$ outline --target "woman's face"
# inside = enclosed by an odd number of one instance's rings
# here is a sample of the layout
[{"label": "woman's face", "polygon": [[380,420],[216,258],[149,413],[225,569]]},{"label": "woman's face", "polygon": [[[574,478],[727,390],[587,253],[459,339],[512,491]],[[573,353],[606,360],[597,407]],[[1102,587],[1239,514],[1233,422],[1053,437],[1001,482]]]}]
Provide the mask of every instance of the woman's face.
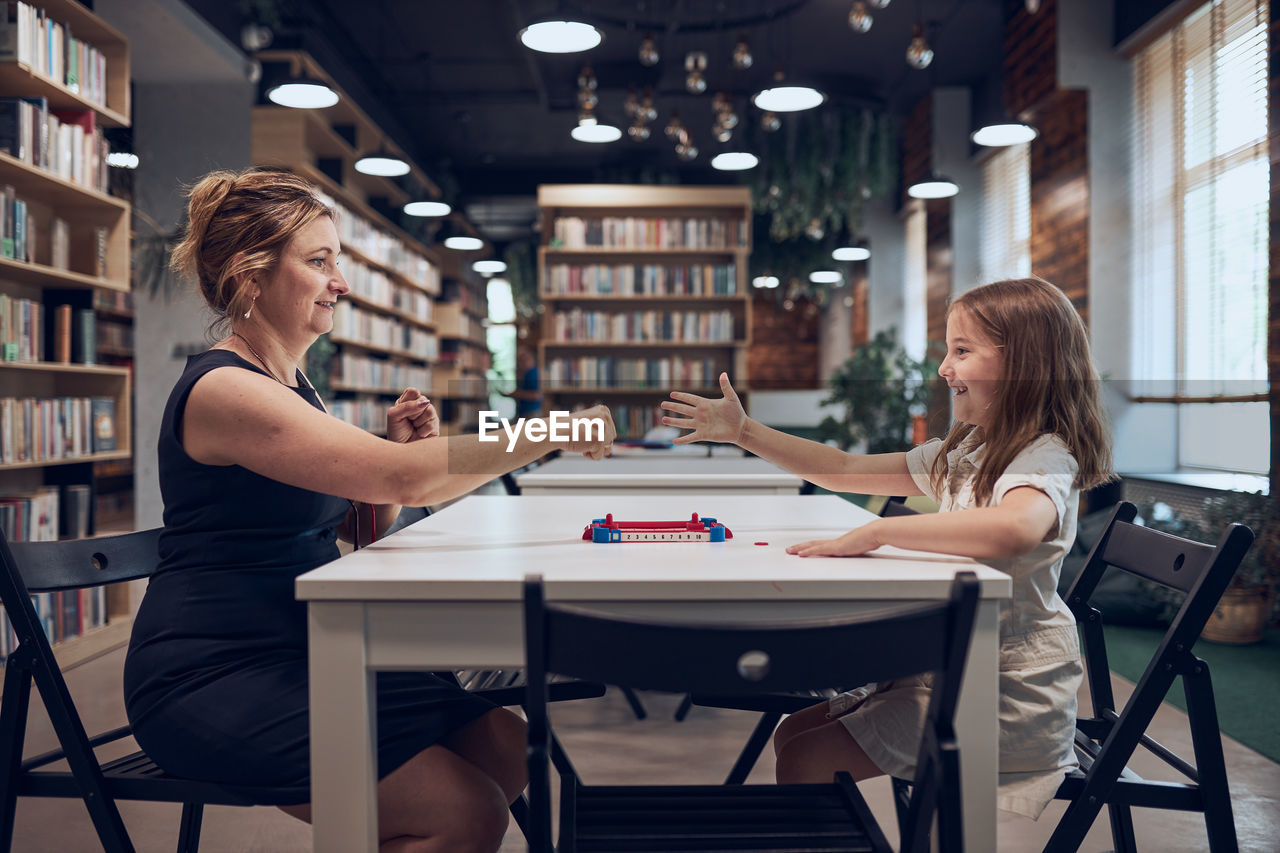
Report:
[{"label": "woman's face", "polygon": [[311,340],[332,330],[336,300],[350,289],[338,268],[340,242],[332,219],[328,216],[319,216],[296,234],[283,248],[278,266],[268,283],[260,291],[255,306],[255,312],[285,337],[309,336]]},{"label": "woman's face", "polygon": [[946,332],[947,355],[939,368],[939,375],[946,380],[952,392],[954,420],[983,427],[989,426],[989,418],[998,382],[1002,380],[1004,373],[1002,350],[981,332],[968,311],[958,306],[948,317]]}]

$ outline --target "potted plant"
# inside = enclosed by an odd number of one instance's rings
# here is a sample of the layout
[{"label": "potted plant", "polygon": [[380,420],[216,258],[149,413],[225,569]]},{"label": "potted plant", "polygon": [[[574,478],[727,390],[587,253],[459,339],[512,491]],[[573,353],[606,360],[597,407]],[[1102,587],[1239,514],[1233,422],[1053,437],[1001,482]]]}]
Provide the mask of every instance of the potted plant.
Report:
[{"label": "potted plant", "polygon": [[928,358],[917,360],[908,354],[897,341],[896,329],[879,331],[869,342],[853,348],[851,356],[827,380],[832,392],[822,401],[823,405],[838,404],[844,411],[840,418],[827,416],[818,427],[818,440],[831,441],[845,450],[864,441],[868,453],[895,452],[911,449],[914,418],[925,413],[939,363]]},{"label": "potted plant", "polygon": [[[1201,636],[1208,641],[1232,644],[1245,644],[1261,641],[1264,630],[1275,614],[1280,580],[1280,507],[1274,499],[1261,493],[1226,491],[1205,498],[1194,517],[1174,512],[1168,505],[1159,502],[1141,512],[1143,523],[1155,529],[1214,545],[1231,522],[1244,524],[1254,532],[1255,540],[1243,559]],[[1168,590],[1161,588],[1154,595],[1166,600],[1172,611],[1180,603],[1167,596]]]},{"label": "potted plant", "polygon": [[1275,499],[1260,492],[1254,493],[1232,491],[1206,498],[1202,506],[1201,522],[1205,530],[1204,542],[1216,542],[1228,524],[1234,522],[1247,525],[1253,532],[1256,539],[1242,561],[1202,635],[1204,639],[1216,642],[1239,644],[1259,642],[1274,613],[1277,590],[1280,586],[1280,507]]}]

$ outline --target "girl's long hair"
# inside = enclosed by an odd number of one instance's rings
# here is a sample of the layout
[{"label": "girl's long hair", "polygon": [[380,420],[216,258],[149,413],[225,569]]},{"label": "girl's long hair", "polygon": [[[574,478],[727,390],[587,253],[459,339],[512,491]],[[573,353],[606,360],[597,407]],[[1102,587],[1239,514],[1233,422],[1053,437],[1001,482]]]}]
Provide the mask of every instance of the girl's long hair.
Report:
[{"label": "girl's long hair", "polygon": [[1084,325],[1078,313],[1060,288],[1035,277],[995,282],[975,288],[957,297],[948,308],[948,315],[963,310],[991,342],[1002,349],[1004,375],[994,392],[988,428],[958,422],[952,427],[930,472],[936,492],[941,493],[948,478],[947,455],[968,439],[985,445],[985,454],[974,485],[975,502],[982,507],[990,502],[996,482],[1015,457],[1043,434],[1058,436],[1079,465],[1074,487],[1086,489],[1114,479],[1111,460],[1111,444],[1100,399],[1100,384]]}]

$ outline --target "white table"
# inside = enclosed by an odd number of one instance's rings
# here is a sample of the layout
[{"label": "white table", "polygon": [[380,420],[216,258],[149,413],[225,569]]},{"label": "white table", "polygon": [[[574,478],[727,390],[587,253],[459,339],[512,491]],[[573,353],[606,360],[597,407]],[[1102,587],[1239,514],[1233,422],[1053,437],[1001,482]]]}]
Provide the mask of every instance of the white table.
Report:
[{"label": "white table", "polygon": [[582,528],[605,511],[600,498],[585,496],[472,496],[384,540],[298,577],[297,596],[309,603],[311,761],[314,850],[318,853],[376,851],[376,717],[373,711],[374,671],[517,667],[523,664],[521,613],[522,579],[527,572],[544,575],[548,599],[580,602],[644,616],[769,620],[816,616],[947,597],[955,570],[972,567],[981,581],[981,599],[958,710],[967,850],[988,851],[996,847],[998,603],[1012,593],[1009,576],[963,558],[900,551],[855,559],[805,559],[785,555],[785,545],[808,539],[834,537],[874,516],[834,496],[693,495],[683,499],[670,496],[615,497],[608,508],[621,520],[669,520],[695,512],[719,518],[735,535],[726,543],[595,544],[581,540]]},{"label": "white table", "polygon": [[754,494],[797,495],[804,482],[802,478],[789,473],[758,457],[664,454],[659,452],[653,456],[624,456],[595,461],[579,456],[564,455],[516,476],[522,495],[589,495],[608,496],[649,495],[696,492],[700,494]]}]

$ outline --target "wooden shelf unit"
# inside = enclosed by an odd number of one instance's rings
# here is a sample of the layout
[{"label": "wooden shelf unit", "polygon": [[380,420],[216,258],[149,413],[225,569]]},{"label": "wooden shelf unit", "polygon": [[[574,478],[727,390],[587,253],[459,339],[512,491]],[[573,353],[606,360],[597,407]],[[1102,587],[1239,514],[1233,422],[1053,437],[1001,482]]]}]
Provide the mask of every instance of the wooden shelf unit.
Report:
[{"label": "wooden shelf unit", "polygon": [[[132,366],[104,363],[95,345],[91,354],[96,364],[81,363],[88,356],[74,352],[75,362],[56,361],[55,311],[60,304],[72,306],[72,337],[82,348],[90,345],[89,337],[80,335],[81,312],[93,322],[95,341],[101,340],[95,307],[97,293],[127,294],[131,291],[130,203],[93,188],[70,181],[5,152],[0,152],[0,186],[12,187],[15,198],[27,204],[28,228],[36,235],[33,258],[0,258],[0,292],[14,305],[22,299],[40,306],[39,361],[0,361],[0,398],[104,397],[114,401],[115,449],[77,456],[0,463],[0,495],[25,495],[43,487],[90,485],[90,532],[101,536],[109,519],[99,517],[93,506],[98,497],[96,463],[124,464],[132,472]],[[76,0],[34,0],[30,5],[44,10],[50,20],[60,23],[77,39],[100,51],[105,61],[105,103],[99,103],[23,61],[0,62],[0,97],[45,99],[51,109],[92,111],[97,127],[127,127],[131,123],[129,46],[125,37]],[[128,643],[135,603],[142,596],[139,583],[109,587],[106,594],[108,622],[55,644],[57,658],[64,669]],[[68,269],[53,266],[51,231],[54,217],[67,223]],[[132,529],[131,498],[129,511],[127,528]],[[131,360],[132,352],[121,351],[120,357]]]},{"label": "wooden shelf unit", "polygon": [[[656,405],[673,389],[710,393],[720,371],[728,371],[742,396],[749,388],[746,353],[750,343],[752,297],[746,280],[751,246],[751,205],[749,188],[610,185],[543,185],[537,192],[544,244],[538,249],[539,296],[545,307],[538,350],[545,409],[566,409],[599,399],[613,407],[620,437],[638,438],[661,417]],[[642,369],[648,378],[628,380]]]},{"label": "wooden shelf unit", "polygon": [[480,411],[488,408],[489,391],[487,373],[492,363],[487,337],[487,279],[472,270],[470,264],[477,252],[447,252],[443,269],[444,290],[437,311],[437,322],[442,344],[441,361],[435,372],[435,400],[444,402],[440,409],[443,433],[451,435],[477,432]]},{"label": "wooden shelf unit", "polygon": [[[439,191],[427,176],[400,151],[307,53],[298,51],[266,51],[256,55],[266,68],[273,65],[321,79],[339,93],[339,103],[323,110],[298,110],[268,104],[255,106],[252,113],[252,157],[254,164],[286,167],[314,184],[339,207],[339,231],[342,239],[343,273],[353,290],[340,301],[334,332],[328,336],[336,350],[328,366],[331,412],[375,434],[385,431],[385,409],[408,385],[430,394],[440,347],[436,300],[441,292],[440,251],[424,246],[384,215],[389,206],[399,208],[411,198],[393,179],[362,175],[353,166],[362,152],[384,147],[411,162],[411,178],[438,198]],[[364,320],[390,334],[391,342],[360,337],[352,329]]]}]

